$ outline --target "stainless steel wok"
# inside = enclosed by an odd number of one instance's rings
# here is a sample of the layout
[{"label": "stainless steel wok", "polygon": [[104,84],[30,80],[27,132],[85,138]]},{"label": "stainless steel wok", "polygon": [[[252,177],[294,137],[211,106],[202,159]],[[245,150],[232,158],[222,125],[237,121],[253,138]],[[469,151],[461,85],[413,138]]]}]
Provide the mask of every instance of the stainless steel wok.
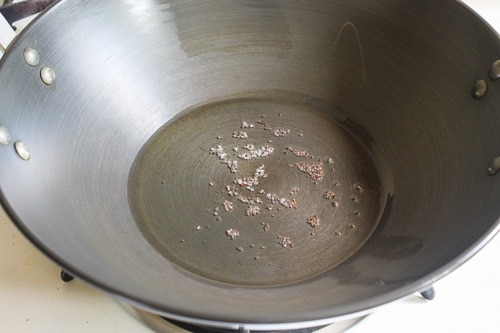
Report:
[{"label": "stainless steel wok", "polygon": [[500,204],[500,39],[483,21],[458,1],[293,1],[247,0],[235,1],[58,1],[13,42],[0,64],[0,197],[3,208],[34,244],[72,274],[136,306],[173,319],[220,328],[262,330],[316,326],[366,313],[378,306],[427,287],[470,258],[499,230]]}]

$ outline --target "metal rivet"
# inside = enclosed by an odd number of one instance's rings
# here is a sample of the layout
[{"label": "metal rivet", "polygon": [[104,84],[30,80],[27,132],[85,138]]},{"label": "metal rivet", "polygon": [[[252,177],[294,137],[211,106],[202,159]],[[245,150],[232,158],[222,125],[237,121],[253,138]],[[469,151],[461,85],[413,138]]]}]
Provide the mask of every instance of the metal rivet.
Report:
[{"label": "metal rivet", "polygon": [[491,177],[492,176],[496,174],[500,171],[500,156],[494,158],[490,164],[488,168],[488,173]]},{"label": "metal rivet", "polygon": [[5,145],[5,146],[9,145],[11,141],[11,137],[9,132],[8,132],[7,128],[1,125],[0,126],[0,144]]},{"label": "metal rivet", "polygon": [[29,160],[31,156],[29,151],[25,144],[21,141],[17,141],[14,143],[14,147],[19,157],[24,160]]},{"label": "metal rivet", "polygon": [[30,47],[26,47],[24,51],[24,58],[26,63],[30,66],[34,67],[38,65],[39,63],[39,56],[38,52],[34,49]]},{"label": "metal rivet", "polygon": [[477,80],[472,89],[472,96],[476,99],[480,99],[484,97],[486,95],[488,87],[487,82],[483,79],[479,79],[481,80]]},{"label": "metal rivet", "polygon": [[489,78],[490,76],[491,80],[496,80],[500,79],[500,59],[498,59],[491,65],[489,73]]},{"label": "metal rivet", "polygon": [[44,66],[44,67],[41,68],[40,73],[41,80],[47,85],[52,85],[55,81],[55,72],[49,67]]}]

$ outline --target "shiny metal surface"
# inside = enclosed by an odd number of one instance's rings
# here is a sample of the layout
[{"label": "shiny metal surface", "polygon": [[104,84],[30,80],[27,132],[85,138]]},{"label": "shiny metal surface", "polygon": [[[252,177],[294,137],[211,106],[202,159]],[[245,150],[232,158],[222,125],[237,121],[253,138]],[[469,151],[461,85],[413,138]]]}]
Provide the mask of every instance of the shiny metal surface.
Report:
[{"label": "shiny metal surface", "polygon": [[4,145],[6,146],[10,144],[11,138],[10,134],[6,128],[4,126],[0,125],[0,144]]},{"label": "shiny metal surface", "polygon": [[33,67],[37,66],[39,63],[39,57],[38,52],[34,49],[30,47],[27,47],[24,51],[24,58],[27,64]]},{"label": "shiny metal surface", "polygon": [[[228,328],[268,329],[313,326],[361,313],[425,287],[469,258],[498,230],[500,177],[488,175],[487,169],[500,150],[498,81],[488,81],[488,94],[476,101],[469,92],[478,79],[488,79],[488,70],[500,53],[499,39],[476,16],[454,1],[431,2],[349,1],[294,2],[268,1],[148,1],[62,1],[35,22],[10,48],[0,64],[0,82],[10,82],[0,90],[0,98],[6,101],[0,112],[0,123],[8,128],[13,140],[26,142],[32,155],[28,162],[18,158],[12,146],[0,146],[0,184],[2,204],[24,232],[45,252],[74,274],[134,304],[169,317]],[[386,190],[385,210],[371,238],[345,262],[317,276],[287,285],[257,287],[220,283],[181,269],[146,240],[129,207],[129,175],[142,146],[167,122],[187,109],[228,101],[235,96],[274,97],[283,93],[300,96],[315,110],[346,115],[338,121],[372,154],[378,177]],[[28,45],[39,51],[40,64],[33,68],[24,62],[23,52]],[[40,67],[52,68],[58,77],[50,87],[40,80]],[[290,264],[308,266],[290,257]],[[211,130],[207,123],[200,130]]]},{"label": "shiny metal surface", "polygon": [[[140,322],[150,328],[156,333],[178,333],[201,332],[205,333],[212,332],[218,332],[206,327],[194,327],[194,329],[189,329],[192,327],[179,327],[176,322],[171,322],[160,316],[136,309],[125,303],[119,304],[130,314]],[[330,333],[340,333],[345,332],[365,318],[366,317],[358,317],[347,320],[333,323],[325,329]],[[306,328],[304,329],[295,330],[290,333],[301,333],[324,332],[319,328]],[[237,332],[250,332],[242,329]],[[218,331],[220,333],[227,332],[229,331]],[[269,331],[265,333],[277,333]]]}]

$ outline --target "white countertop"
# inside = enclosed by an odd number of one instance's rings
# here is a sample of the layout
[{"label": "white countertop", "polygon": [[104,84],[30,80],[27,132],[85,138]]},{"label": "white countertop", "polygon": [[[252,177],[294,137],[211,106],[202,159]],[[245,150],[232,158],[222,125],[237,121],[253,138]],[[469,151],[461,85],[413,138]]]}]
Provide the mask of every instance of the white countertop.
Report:
[{"label": "white countertop", "polygon": [[[63,283],[59,278],[60,268],[37,251],[11,223],[0,208],[0,332],[131,332],[144,333],[152,331],[125,312],[121,306],[108,296],[76,279],[69,283]],[[383,306],[347,332],[351,333],[380,332],[420,332],[452,332],[456,333],[473,332],[500,332],[500,322],[497,318],[500,308],[500,236],[496,236],[482,251],[461,267],[435,284],[437,296],[434,301],[425,301],[417,296],[411,297]],[[463,0],[486,19],[496,30],[500,32],[500,0]],[[329,332],[327,327],[319,332]]]}]

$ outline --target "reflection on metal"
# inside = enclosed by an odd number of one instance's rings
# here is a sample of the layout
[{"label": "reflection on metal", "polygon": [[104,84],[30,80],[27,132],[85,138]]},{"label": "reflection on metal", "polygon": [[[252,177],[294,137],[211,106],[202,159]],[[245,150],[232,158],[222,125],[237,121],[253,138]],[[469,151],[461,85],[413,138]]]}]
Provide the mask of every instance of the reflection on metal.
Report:
[{"label": "reflection on metal", "polygon": [[26,145],[21,141],[17,141],[14,143],[14,147],[19,157],[24,160],[29,160],[31,156],[31,155]]},{"label": "reflection on metal", "polygon": [[357,43],[358,48],[359,46],[359,51],[363,80],[364,85],[366,86],[367,82],[366,75],[366,69],[364,56],[361,41],[358,30],[353,22],[348,21],[342,25],[333,45],[333,51],[335,51],[335,49],[340,38],[345,29],[348,27],[352,28],[353,32],[354,32]]},{"label": "reflection on metal", "polygon": [[500,156],[493,159],[489,167],[488,168],[488,174],[491,176],[496,175],[500,170]]},{"label": "reflection on metal", "polygon": [[0,144],[4,145],[6,146],[10,144],[11,138],[10,134],[6,127],[2,125],[0,125]]},{"label": "reflection on metal", "polygon": [[479,99],[483,98],[486,94],[488,89],[488,86],[486,80],[482,79],[478,80],[477,80],[472,89],[472,95],[475,99]]},{"label": "reflection on metal", "polygon": [[24,51],[24,58],[26,63],[30,66],[35,67],[39,64],[39,59],[40,61],[39,55],[37,51],[31,47],[26,47]]},{"label": "reflection on metal", "polygon": [[500,59],[499,59],[494,62],[493,63],[490,68],[489,75],[490,79],[495,80],[496,80],[500,79]]},{"label": "reflection on metal", "polygon": [[55,72],[49,67],[45,67],[45,66],[41,68],[40,73],[41,80],[47,85],[52,85],[55,81]]}]

